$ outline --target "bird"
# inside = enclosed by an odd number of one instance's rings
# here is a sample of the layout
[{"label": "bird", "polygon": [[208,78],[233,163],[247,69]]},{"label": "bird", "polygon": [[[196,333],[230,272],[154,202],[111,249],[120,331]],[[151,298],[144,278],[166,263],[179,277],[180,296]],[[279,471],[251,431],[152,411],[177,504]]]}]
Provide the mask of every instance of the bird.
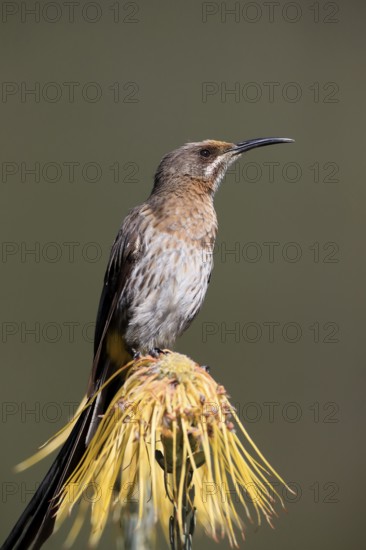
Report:
[{"label": "bird", "polygon": [[113,382],[99,390],[116,371],[141,354],[159,354],[165,349],[173,347],[176,340],[189,326],[201,308],[209,283],[213,266],[213,252],[218,226],[214,203],[214,196],[229,167],[243,154],[254,148],[293,141],[289,138],[270,137],[252,139],[236,143],[207,139],[203,141],[187,143],[164,156],[157,168],[151,193],[145,202],[130,211],[122,223],[112,247],[104,279],[97,315],[94,339],[94,357],[86,396],[91,404],[83,410],[67,439],[40,485],[1,548],[3,550],[38,550],[52,534],[57,510],[57,496],[83,455],[95,433],[101,418],[117,390],[124,382],[125,374],[117,375]]}]

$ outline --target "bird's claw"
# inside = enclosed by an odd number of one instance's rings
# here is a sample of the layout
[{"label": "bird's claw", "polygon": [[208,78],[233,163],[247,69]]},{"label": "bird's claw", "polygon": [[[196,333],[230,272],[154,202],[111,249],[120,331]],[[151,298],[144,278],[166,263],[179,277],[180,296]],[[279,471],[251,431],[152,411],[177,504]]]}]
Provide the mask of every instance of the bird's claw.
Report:
[{"label": "bird's claw", "polygon": [[132,350],[133,352],[133,360],[136,361],[140,359],[141,359],[142,355],[140,351],[134,349]]},{"label": "bird's claw", "polygon": [[[165,355],[169,353],[169,350],[163,350],[157,347],[150,349],[147,354],[155,359],[159,358],[160,355]],[[133,348],[132,349],[132,356],[134,361],[141,359],[143,355],[140,351]]]},{"label": "bird's claw", "polygon": [[161,348],[155,347],[151,349],[148,354],[152,357],[156,359],[159,358],[160,355],[165,355],[169,352],[159,349]]}]

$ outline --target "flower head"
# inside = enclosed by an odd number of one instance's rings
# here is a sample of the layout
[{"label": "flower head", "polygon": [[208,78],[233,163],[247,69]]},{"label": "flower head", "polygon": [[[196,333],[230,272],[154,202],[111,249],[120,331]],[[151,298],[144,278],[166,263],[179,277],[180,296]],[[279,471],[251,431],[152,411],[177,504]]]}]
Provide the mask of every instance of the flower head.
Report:
[{"label": "flower head", "polygon": [[[267,479],[270,475],[282,480],[261,454],[247,433],[230,403],[225,389],[214,380],[206,370],[185,356],[169,352],[156,358],[144,357],[129,364],[126,380],[113,399],[82,459],[59,495],[56,525],[62,522],[78,500],[82,502],[68,542],[73,543],[89,507],[92,527],[90,541],[91,547],[98,543],[110,514],[114,511],[119,515],[134,501],[138,512],[138,524],[143,521],[147,501],[152,503],[155,521],[160,520],[165,531],[173,511],[174,525],[170,519],[171,532],[186,533],[187,515],[196,513],[197,521],[212,538],[227,536],[232,546],[237,546],[237,531],[244,536],[243,512],[251,522],[253,513],[260,524],[262,516],[270,523],[274,513],[275,496],[282,501]],[[89,491],[89,498],[85,499],[85,492]]]}]

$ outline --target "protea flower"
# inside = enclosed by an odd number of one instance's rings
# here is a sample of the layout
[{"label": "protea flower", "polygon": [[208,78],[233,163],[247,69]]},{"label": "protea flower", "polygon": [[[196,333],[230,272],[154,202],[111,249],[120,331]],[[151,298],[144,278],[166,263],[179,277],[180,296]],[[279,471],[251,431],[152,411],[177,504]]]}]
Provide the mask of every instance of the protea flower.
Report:
[{"label": "protea flower", "polygon": [[[131,513],[132,502],[137,518],[136,530],[143,526],[147,502],[153,510],[153,523],[160,520],[173,548],[185,548],[191,541],[195,519],[213,539],[227,536],[232,546],[238,547],[238,533],[244,538],[245,523],[243,516],[260,524],[263,516],[271,526],[276,498],[282,503],[281,498],[268,481],[270,476],[283,481],[262,455],[248,434],[230,403],[225,388],[214,380],[207,371],[184,355],[168,352],[156,358],[143,357],[124,367],[128,372],[126,380],[113,399],[82,459],[58,495],[56,527],[68,516],[77,502],[81,504],[67,542],[70,546],[77,536],[86,515],[90,511],[91,525],[90,546],[96,546],[110,516],[120,519]],[[51,440],[41,452],[42,457],[64,440],[76,419],[74,418],[64,433]]]}]

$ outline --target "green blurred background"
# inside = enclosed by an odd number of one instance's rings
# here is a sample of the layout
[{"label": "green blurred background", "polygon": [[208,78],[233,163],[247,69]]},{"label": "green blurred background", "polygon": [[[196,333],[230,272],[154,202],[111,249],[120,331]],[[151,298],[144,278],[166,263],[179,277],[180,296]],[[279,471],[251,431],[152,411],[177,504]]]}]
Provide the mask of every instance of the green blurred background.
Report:
[{"label": "green blurred background", "polygon": [[[284,492],[288,515],[280,512],[274,531],[264,524],[258,531],[248,525],[246,548],[260,550],[271,547],[289,550],[362,548],[365,543],[363,519],[365,446],[363,415],[365,410],[364,337],[365,321],[364,186],[365,8],[364,2],[280,2],[79,2],[70,7],[60,2],[3,2],[1,30],[2,90],[0,137],[2,171],[0,212],[2,251],[0,299],[2,331],[1,360],[1,540],[7,534],[46,471],[50,459],[19,475],[12,468],[61,427],[84,393],[92,360],[92,332],[109,249],[124,215],[150,193],[154,171],[162,155],[185,142],[208,138],[235,141],[261,136],[293,137],[296,143],[251,151],[227,176],[216,198],[219,230],[214,273],[203,309],[187,333],[178,341],[176,349],[211,367],[213,376],[227,387],[245,425],[267,458],[297,492],[296,498]],[[44,545],[51,550],[61,548],[70,523]],[[195,544],[205,549],[228,548],[227,540],[218,544],[198,536]],[[108,529],[103,548],[112,548],[112,529]],[[86,528],[75,547],[86,548]],[[25,11],[35,6],[35,14]]]}]

